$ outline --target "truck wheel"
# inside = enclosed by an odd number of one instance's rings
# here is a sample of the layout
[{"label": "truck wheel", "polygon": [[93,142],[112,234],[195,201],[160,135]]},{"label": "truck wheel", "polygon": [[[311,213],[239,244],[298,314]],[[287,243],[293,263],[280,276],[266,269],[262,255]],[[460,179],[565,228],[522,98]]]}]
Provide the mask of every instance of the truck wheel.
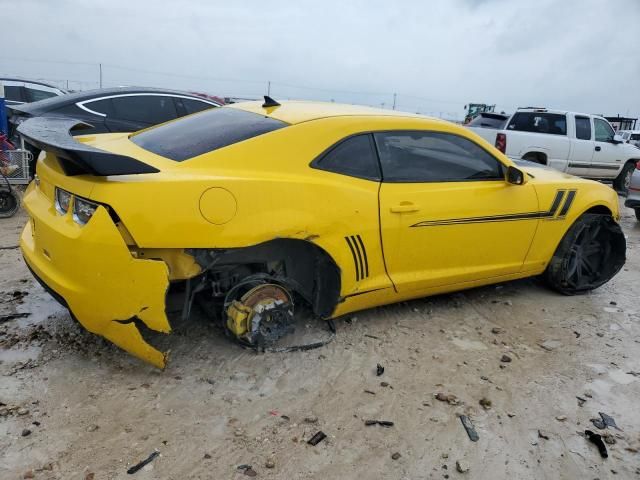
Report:
[{"label": "truck wheel", "polygon": [[523,160],[544,165],[546,165],[546,158],[543,154],[533,153],[528,153],[523,156]]},{"label": "truck wheel", "polygon": [[640,221],[640,208],[636,208],[635,210],[635,214],[638,221]]},{"label": "truck wheel", "polygon": [[544,274],[546,280],[550,287],[566,295],[573,295],[583,293],[594,289],[602,285],[615,276],[625,263],[626,240],[620,227],[611,216],[598,214],[583,214],[569,229],[558,246]]},{"label": "truck wheel", "polygon": [[11,191],[0,191],[0,218],[7,218],[12,216],[18,211],[20,203],[19,198],[15,192]]},{"label": "truck wheel", "polygon": [[636,167],[634,162],[627,162],[622,169],[619,175],[614,181],[614,187],[616,191],[625,195],[628,194],[628,191],[633,173]]}]

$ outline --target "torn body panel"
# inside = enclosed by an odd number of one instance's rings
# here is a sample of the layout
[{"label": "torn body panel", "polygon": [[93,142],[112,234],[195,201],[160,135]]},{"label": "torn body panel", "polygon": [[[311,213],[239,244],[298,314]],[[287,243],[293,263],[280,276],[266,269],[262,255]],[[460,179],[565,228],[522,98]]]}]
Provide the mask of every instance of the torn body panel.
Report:
[{"label": "torn body panel", "polygon": [[105,207],[99,207],[89,222],[83,226],[76,224],[69,214],[61,215],[56,212],[49,199],[32,185],[25,192],[24,203],[30,217],[21,237],[20,246],[26,262],[38,278],[64,300],[75,317],[86,329],[104,337],[133,355],[160,368],[165,368],[166,355],[149,345],[131,319],[137,318],[149,329],[168,334],[171,330],[165,311],[165,298],[169,283],[169,271],[166,262],[155,260],[137,259],[133,257]]}]

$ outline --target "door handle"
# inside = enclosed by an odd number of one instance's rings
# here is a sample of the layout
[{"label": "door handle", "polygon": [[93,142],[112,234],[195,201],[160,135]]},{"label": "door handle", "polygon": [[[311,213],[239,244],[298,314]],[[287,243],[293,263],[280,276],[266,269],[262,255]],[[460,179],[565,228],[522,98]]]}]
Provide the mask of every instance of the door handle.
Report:
[{"label": "door handle", "polygon": [[408,201],[404,201],[399,204],[391,207],[390,208],[391,213],[408,213],[415,212],[419,211],[419,207],[415,204]]},{"label": "door handle", "polygon": [[600,146],[596,146],[595,149],[595,151],[601,151],[601,147]]}]

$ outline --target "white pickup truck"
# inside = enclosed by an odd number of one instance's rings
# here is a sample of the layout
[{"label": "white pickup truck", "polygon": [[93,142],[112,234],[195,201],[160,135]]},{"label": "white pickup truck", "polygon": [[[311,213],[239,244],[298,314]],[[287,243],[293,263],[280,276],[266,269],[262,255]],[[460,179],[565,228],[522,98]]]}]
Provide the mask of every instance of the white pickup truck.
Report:
[{"label": "white pickup truck", "polygon": [[547,165],[563,172],[587,178],[613,180],[615,189],[622,192],[627,192],[635,165],[640,159],[640,148],[624,143],[605,119],[600,116],[539,108],[520,108],[511,117],[503,130],[474,127],[469,128],[514,160],[523,159]]}]

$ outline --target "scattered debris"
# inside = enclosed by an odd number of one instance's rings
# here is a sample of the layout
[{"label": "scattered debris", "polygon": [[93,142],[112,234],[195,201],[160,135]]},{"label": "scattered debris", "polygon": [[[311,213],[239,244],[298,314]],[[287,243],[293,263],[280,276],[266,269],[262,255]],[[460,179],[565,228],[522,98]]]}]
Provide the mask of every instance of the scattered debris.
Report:
[{"label": "scattered debris", "polygon": [[10,314],[0,315],[0,323],[12,320],[21,318],[25,318],[31,315],[31,313],[27,312],[23,312],[25,313],[16,313]]},{"label": "scattered debris", "polygon": [[459,417],[463,426],[465,429],[471,441],[476,442],[479,440],[479,436],[474,426],[468,416],[464,415],[460,415]]},{"label": "scattered debris", "polygon": [[626,373],[635,377],[640,377],[640,372],[636,371],[630,371],[626,372]]},{"label": "scattered debris", "polygon": [[19,416],[23,416],[29,414],[29,409],[28,409],[24,407],[19,407],[16,412]]},{"label": "scattered debris", "polygon": [[373,395],[377,394],[373,391],[369,390],[364,390],[364,392],[369,394]]},{"label": "scattered debris", "polygon": [[622,431],[616,424],[614,418],[602,412],[599,412],[601,419],[594,418],[590,419],[590,420],[595,427],[602,430],[608,427],[612,427],[620,431]]},{"label": "scattered debris", "polygon": [[127,470],[127,474],[134,474],[144,467],[148,464],[152,462],[160,453],[158,450],[154,450],[148,457],[137,464],[131,467]]},{"label": "scattered debris", "polygon": [[516,414],[512,412],[507,412],[507,416],[510,418],[512,418],[516,416]]},{"label": "scattered debris", "polygon": [[512,361],[511,357],[505,354],[503,354],[500,360],[504,363],[508,363]]},{"label": "scattered debris", "polygon": [[33,432],[29,429],[26,428],[22,430],[21,435],[21,436],[25,437],[30,435]]},{"label": "scattered debris", "polygon": [[596,445],[600,453],[603,458],[608,458],[608,453],[605,445],[600,435],[589,430],[585,430],[585,434],[588,440]]},{"label": "scattered debris", "polygon": [[203,457],[205,459],[211,459],[212,457],[209,453],[205,453]]},{"label": "scattered debris", "polygon": [[503,333],[504,331],[502,328],[498,327],[494,327],[491,329],[491,333],[496,334],[496,335],[499,334]]},{"label": "scattered debris", "polygon": [[265,463],[265,467],[269,469],[271,469],[275,468],[275,460],[273,459],[267,459],[267,461]]},{"label": "scattered debris", "polygon": [[391,457],[394,460],[398,460],[402,455],[398,452],[396,452],[392,454]]},{"label": "scattered debris", "polygon": [[614,436],[610,433],[606,433],[602,435],[601,435],[605,443],[611,445],[616,444],[616,440]]},{"label": "scattered debris", "polygon": [[314,424],[318,422],[318,417],[314,415],[309,415],[303,419],[305,423]]},{"label": "scattered debris", "polygon": [[387,382],[381,382],[380,385],[382,387],[389,387],[389,383]]},{"label": "scattered debris", "polygon": [[479,404],[486,410],[491,409],[492,405],[492,401],[488,399],[485,397],[484,397],[479,400]]},{"label": "scattered debris", "polygon": [[244,469],[244,475],[248,476],[253,477],[257,476],[257,472],[251,467]]},{"label": "scattered debris", "polygon": [[470,466],[463,460],[457,460],[456,463],[456,468],[459,473],[465,473],[469,471],[470,470]]},{"label": "scattered debris", "polygon": [[309,439],[307,443],[313,446],[315,446],[326,438],[326,434],[322,431],[318,431],[311,439]]},{"label": "scattered debris", "polygon": [[366,426],[379,425],[385,427],[390,427],[394,426],[394,422],[390,421],[378,420],[365,420],[365,424]]},{"label": "scattered debris", "polygon": [[543,342],[538,344],[540,347],[547,351],[551,351],[556,349],[562,346],[561,342],[557,340],[547,340]]},{"label": "scattered debris", "polygon": [[435,394],[435,398],[440,401],[449,403],[451,405],[457,405],[460,403],[459,400],[456,395],[452,394],[447,394],[440,392]]},{"label": "scattered debris", "polygon": [[577,331],[573,331],[573,332],[576,337],[576,338],[580,338],[581,334],[581,333]]},{"label": "scattered debris", "polygon": [[377,376],[381,376],[384,372],[384,367],[380,364],[378,363],[376,367],[376,374]]},{"label": "scattered debris", "polygon": [[561,415],[555,417],[557,421],[563,422],[567,420],[567,416]]},{"label": "scattered debris", "polygon": [[368,334],[364,334],[365,337],[368,337],[373,339],[380,340],[380,337],[378,337],[374,335]]},{"label": "scattered debris", "polygon": [[547,434],[540,430],[538,430],[538,438],[540,438],[545,440],[549,440],[549,436]]},{"label": "scattered debris", "polygon": [[585,404],[587,400],[585,398],[578,396],[576,396],[576,398],[578,401],[578,406],[581,407]]}]

